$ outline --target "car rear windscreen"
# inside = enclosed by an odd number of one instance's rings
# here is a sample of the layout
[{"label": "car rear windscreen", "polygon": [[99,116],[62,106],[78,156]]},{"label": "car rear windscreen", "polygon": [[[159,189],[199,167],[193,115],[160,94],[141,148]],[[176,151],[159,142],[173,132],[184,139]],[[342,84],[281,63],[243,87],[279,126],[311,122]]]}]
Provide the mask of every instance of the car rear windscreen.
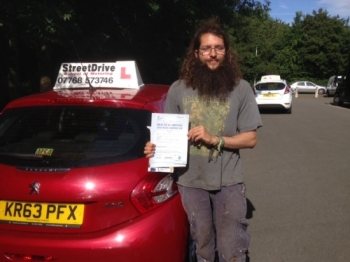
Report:
[{"label": "car rear windscreen", "polygon": [[149,140],[149,131],[146,127],[150,125],[152,112],[138,109],[73,106],[44,106],[8,109],[0,117],[0,163],[21,167],[40,167],[61,168],[84,167],[116,163],[137,159],[144,156],[143,151],[145,142]]},{"label": "car rear windscreen", "polygon": [[279,90],[283,90],[285,88],[285,84],[283,83],[259,83],[261,84],[257,84],[255,87],[257,91],[268,91]]}]

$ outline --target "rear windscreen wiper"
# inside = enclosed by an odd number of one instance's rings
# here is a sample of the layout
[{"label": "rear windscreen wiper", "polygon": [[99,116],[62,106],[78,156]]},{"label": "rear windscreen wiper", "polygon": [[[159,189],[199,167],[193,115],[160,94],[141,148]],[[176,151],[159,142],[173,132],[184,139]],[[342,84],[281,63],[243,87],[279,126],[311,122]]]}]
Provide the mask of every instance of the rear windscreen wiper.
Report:
[{"label": "rear windscreen wiper", "polygon": [[29,154],[10,153],[0,152],[0,157],[4,156],[5,157],[9,157],[21,159],[34,160],[40,160],[44,159],[44,157],[43,155]]}]

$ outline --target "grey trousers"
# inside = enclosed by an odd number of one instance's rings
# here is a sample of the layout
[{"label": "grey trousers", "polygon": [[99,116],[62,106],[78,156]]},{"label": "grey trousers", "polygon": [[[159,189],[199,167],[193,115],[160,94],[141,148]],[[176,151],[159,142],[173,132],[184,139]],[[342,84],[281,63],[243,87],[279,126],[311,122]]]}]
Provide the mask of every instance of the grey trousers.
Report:
[{"label": "grey trousers", "polygon": [[219,262],[246,262],[246,254],[249,244],[249,236],[246,231],[248,224],[246,217],[247,208],[245,194],[245,184],[237,184],[232,186],[223,187],[218,191],[208,191],[201,189],[186,187],[182,186],[178,186],[184,208],[189,219],[191,235],[196,243],[197,258],[198,262],[215,262],[215,252],[217,251]]}]

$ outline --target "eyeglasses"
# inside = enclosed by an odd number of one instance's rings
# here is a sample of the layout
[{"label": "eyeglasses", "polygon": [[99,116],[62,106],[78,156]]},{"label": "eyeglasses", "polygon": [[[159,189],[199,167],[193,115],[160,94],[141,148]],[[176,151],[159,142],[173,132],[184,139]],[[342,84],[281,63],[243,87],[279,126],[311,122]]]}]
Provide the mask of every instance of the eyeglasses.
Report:
[{"label": "eyeglasses", "polygon": [[221,55],[225,53],[225,47],[223,46],[217,46],[213,47],[207,46],[203,46],[205,47],[200,47],[199,50],[202,55],[210,55],[212,51],[212,49],[214,49],[216,53],[216,54]]}]

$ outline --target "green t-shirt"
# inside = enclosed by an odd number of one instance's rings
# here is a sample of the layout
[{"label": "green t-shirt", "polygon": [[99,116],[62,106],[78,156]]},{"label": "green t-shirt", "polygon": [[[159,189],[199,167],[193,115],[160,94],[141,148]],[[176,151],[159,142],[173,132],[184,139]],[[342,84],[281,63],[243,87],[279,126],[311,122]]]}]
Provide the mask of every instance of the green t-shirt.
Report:
[{"label": "green t-shirt", "polygon": [[[214,135],[231,136],[241,133],[254,130],[262,126],[262,122],[252,89],[248,82],[242,79],[239,83],[229,95],[227,102],[221,102],[217,99],[210,99],[210,101],[204,101],[198,97],[197,91],[186,87],[183,81],[179,80],[171,85],[168,94],[165,107],[165,113],[189,114],[190,122],[191,127],[202,125],[206,128],[208,132]],[[243,171],[240,157],[239,150],[224,149],[222,155],[219,155],[216,162],[214,156],[212,161],[208,162],[209,153],[210,149],[204,145],[189,145],[189,158],[187,167],[180,171],[178,184],[188,187],[201,188],[207,190],[218,190],[223,186],[228,186],[243,182]]]}]

